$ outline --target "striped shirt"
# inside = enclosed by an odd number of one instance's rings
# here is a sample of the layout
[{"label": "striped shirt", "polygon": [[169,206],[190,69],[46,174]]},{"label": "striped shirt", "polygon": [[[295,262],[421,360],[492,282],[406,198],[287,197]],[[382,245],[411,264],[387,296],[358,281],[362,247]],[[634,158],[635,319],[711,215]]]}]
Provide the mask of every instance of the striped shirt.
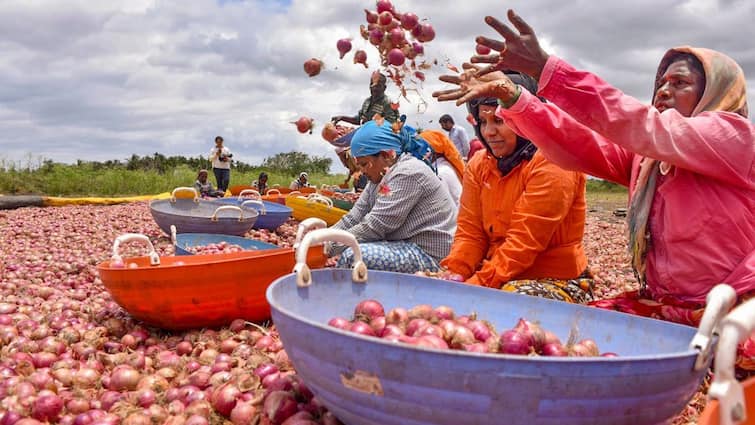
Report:
[{"label": "striped shirt", "polygon": [[[448,192],[440,180],[427,165],[409,154],[403,154],[378,185],[369,182],[353,208],[333,228],[346,230],[353,234],[359,243],[379,241],[409,241],[414,243],[437,261],[445,257],[449,252],[456,223],[457,210]],[[333,255],[343,250],[342,245],[331,248],[329,254]]]}]

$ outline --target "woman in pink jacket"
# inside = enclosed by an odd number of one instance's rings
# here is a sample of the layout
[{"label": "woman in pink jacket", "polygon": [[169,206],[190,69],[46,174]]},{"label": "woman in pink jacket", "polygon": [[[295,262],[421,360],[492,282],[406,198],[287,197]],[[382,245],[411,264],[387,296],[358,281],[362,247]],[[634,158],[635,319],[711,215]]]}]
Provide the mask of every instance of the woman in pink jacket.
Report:
[{"label": "woman in pink jacket", "polygon": [[[456,100],[459,105],[475,97],[492,96],[499,98],[498,115],[519,134],[534,142],[551,161],[565,168],[579,170],[629,187],[629,244],[640,289],[613,300],[597,301],[596,306],[693,325],[699,324],[708,290],[722,281],[734,287],[741,302],[755,296],[755,127],[747,118],[745,76],[734,60],[716,51],[682,46],[668,51],[662,59],[655,80],[653,105],[646,105],[616,89],[590,72],[576,70],[563,60],[543,52],[532,29],[511,10],[508,16],[518,31],[489,16],[485,21],[505,38],[505,42],[478,36],[477,41],[501,53],[473,58],[473,62],[494,64],[482,70],[467,65],[462,76],[442,76],[441,80],[460,85],[457,89],[433,93],[440,100]],[[511,82],[498,69],[515,69],[539,79],[539,94],[552,103],[544,103]],[[753,337],[743,345],[737,364],[742,370],[755,371],[755,341]]]}]

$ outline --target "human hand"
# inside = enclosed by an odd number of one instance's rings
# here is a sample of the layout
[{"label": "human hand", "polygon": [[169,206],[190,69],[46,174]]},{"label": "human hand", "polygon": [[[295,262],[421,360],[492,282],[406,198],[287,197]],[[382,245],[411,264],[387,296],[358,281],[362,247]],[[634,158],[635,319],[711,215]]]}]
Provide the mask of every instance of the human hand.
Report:
[{"label": "human hand", "polygon": [[478,75],[483,75],[493,72],[507,69],[521,72],[529,75],[538,80],[549,56],[541,47],[533,29],[517,14],[513,10],[509,9],[507,14],[508,20],[515,26],[516,32],[507,25],[492,16],[485,16],[485,22],[500,34],[505,40],[496,40],[482,36],[476,37],[476,42],[498,52],[497,54],[483,55],[476,55],[471,58],[471,63],[486,63],[491,65],[479,71]]},{"label": "human hand", "polygon": [[460,75],[443,75],[439,77],[440,80],[449,83],[458,85],[457,88],[435,92],[431,95],[441,101],[456,100],[456,105],[459,106],[472,99],[483,97],[492,97],[500,99],[504,102],[510,101],[513,97],[518,95],[518,88],[506,75],[499,71],[486,73],[481,75],[482,68],[468,63],[464,63],[462,66],[464,70]]}]

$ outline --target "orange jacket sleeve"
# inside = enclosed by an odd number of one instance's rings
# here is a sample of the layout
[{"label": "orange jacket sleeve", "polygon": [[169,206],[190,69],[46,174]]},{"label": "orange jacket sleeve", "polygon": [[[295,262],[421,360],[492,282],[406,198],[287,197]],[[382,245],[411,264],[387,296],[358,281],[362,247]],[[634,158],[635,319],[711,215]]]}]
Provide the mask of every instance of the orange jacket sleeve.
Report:
[{"label": "orange jacket sleeve", "polygon": [[460,206],[457,221],[457,228],[449,255],[441,261],[441,266],[446,268],[452,272],[460,274],[466,279],[471,277],[486,254],[488,247],[488,234],[483,230],[482,209],[480,195],[482,182],[478,180],[473,171],[474,164],[469,164],[464,173],[462,193],[460,199]]},{"label": "orange jacket sleeve", "polygon": [[[525,190],[514,205],[509,229],[507,230],[505,240],[496,250],[490,259],[484,261],[481,268],[466,282],[474,284],[493,287],[499,287],[531,266],[539,254],[547,248],[556,230],[570,210],[578,187],[578,174],[564,170],[549,162],[541,162],[537,164],[527,164],[519,171],[530,173],[522,177],[525,183]],[[525,170],[531,166],[531,170]]]}]

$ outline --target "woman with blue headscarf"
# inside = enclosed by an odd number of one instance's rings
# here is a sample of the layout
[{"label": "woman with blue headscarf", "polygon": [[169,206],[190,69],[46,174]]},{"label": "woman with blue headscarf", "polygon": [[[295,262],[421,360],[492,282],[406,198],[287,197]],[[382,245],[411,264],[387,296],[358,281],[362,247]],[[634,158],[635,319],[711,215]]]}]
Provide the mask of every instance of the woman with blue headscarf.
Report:
[{"label": "woman with blue headscarf", "polygon": [[[429,163],[433,151],[407,127],[394,132],[390,123],[370,121],[358,129],[351,142],[352,153],[359,168],[369,181],[364,191],[352,209],[333,228],[346,230],[353,234],[359,243],[365,263],[369,269],[410,273],[427,270],[438,271],[438,262],[448,254],[452,242],[456,219],[456,209],[453,201]],[[353,252],[339,245],[330,245],[327,253],[332,256],[341,253],[338,267],[350,267],[353,260]]]}]

